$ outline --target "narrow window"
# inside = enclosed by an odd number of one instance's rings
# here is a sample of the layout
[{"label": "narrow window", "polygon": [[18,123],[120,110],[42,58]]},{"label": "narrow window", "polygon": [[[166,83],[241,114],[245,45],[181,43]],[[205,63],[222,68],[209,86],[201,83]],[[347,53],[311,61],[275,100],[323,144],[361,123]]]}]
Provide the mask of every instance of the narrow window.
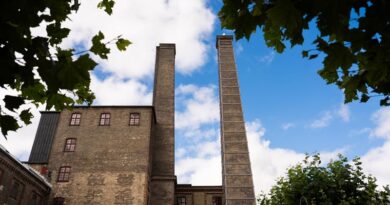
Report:
[{"label": "narrow window", "polygon": [[102,126],[106,126],[110,125],[110,113],[102,113],[100,119],[100,123],[98,124]]},{"label": "narrow window", "polygon": [[138,126],[140,123],[140,114],[138,113],[130,113],[130,126]]},{"label": "narrow window", "polygon": [[41,204],[41,197],[34,191],[33,190],[31,197],[31,201],[30,199],[29,205],[36,205]]},{"label": "narrow window", "polygon": [[0,169],[0,184],[2,181],[3,171],[4,170]]},{"label": "narrow window", "polygon": [[68,182],[69,180],[71,169],[71,167],[69,166],[61,166],[58,175],[57,182]]},{"label": "narrow window", "polygon": [[69,138],[67,139],[66,140],[64,150],[64,152],[73,152],[75,151],[76,143],[76,139],[74,138]]},{"label": "narrow window", "polygon": [[12,183],[11,187],[9,191],[9,197],[13,199],[18,200],[18,199],[23,188],[23,185],[18,181],[14,179]]},{"label": "narrow window", "polygon": [[222,198],[218,196],[214,196],[212,197],[213,205],[222,205]]},{"label": "narrow window", "polygon": [[177,204],[180,205],[186,205],[186,198],[184,197],[178,197],[177,200]]},{"label": "narrow window", "polygon": [[55,197],[53,200],[53,205],[63,205],[65,200],[65,198],[61,197]]},{"label": "narrow window", "polygon": [[80,125],[81,117],[81,113],[72,113],[70,123],[71,126],[76,126]]}]

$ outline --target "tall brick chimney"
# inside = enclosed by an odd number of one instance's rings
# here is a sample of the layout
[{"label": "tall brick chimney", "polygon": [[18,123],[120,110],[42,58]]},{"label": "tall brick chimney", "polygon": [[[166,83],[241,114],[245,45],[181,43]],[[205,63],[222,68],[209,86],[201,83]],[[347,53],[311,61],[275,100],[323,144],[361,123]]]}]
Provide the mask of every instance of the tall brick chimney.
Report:
[{"label": "tall brick chimney", "polygon": [[174,173],[174,106],[175,72],[174,68],[175,62],[175,44],[161,44],[157,47],[156,54],[155,76],[153,101],[156,117],[156,125],[154,128],[154,136],[152,149],[152,162],[151,195],[151,205],[174,205],[174,192],[176,179]]},{"label": "tall brick chimney", "polygon": [[249,156],[246,133],[239,88],[237,72],[232,44],[233,36],[228,35],[226,36],[217,36],[216,46],[218,50],[219,74],[220,107],[221,123],[221,137],[223,190],[224,197],[223,198],[223,205],[255,205],[255,200],[253,182]]}]

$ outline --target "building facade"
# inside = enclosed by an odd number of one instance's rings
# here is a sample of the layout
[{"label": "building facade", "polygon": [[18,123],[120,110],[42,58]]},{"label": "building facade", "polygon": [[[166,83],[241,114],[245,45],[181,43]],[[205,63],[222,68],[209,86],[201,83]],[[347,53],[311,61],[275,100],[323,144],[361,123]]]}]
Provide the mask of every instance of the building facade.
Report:
[{"label": "building facade", "polygon": [[20,162],[13,156],[2,146],[0,144],[0,204],[14,205],[27,204],[32,205],[47,204],[48,202],[51,189],[51,186],[49,182],[32,168]]},{"label": "building facade", "polygon": [[223,180],[222,186],[194,186],[183,184],[177,184],[174,168],[174,107],[175,73],[174,69],[175,57],[175,44],[161,44],[157,47],[154,89],[152,106],[77,106],[71,109],[58,112],[42,112],[41,119],[28,163],[47,178],[52,185],[52,189],[49,204],[85,204],[184,205],[251,205],[255,203],[252,178],[237,78],[237,73],[234,60],[231,36],[217,36],[217,43],[219,64],[221,107],[221,120]]}]

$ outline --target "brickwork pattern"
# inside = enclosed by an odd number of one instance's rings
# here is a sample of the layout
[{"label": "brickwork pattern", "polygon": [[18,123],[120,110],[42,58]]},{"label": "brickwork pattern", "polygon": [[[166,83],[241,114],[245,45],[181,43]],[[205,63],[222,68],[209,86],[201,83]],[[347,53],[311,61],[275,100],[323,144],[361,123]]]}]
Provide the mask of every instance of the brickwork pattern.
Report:
[{"label": "brickwork pattern", "polygon": [[[38,176],[34,173],[31,172],[32,168],[25,167],[18,162],[6,152],[4,150],[0,150],[0,204],[14,205],[25,204],[29,204],[32,200],[36,200],[37,204],[47,204],[49,198],[50,190],[50,186],[43,181],[42,177]],[[12,197],[11,192],[15,193],[12,189],[15,182],[19,183],[19,187],[17,192],[16,197]]]},{"label": "brickwork pattern", "polygon": [[213,202],[213,197],[222,197],[222,187],[220,186],[193,186],[189,184],[178,184],[176,188],[176,192],[175,194],[177,199],[180,197],[184,197],[186,200],[186,205],[214,205]]},{"label": "brickwork pattern", "polygon": [[232,44],[233,36],[217,36],[217,42],[219,69],[219,75],[221,127],[222,168],[224,199],[224,205],[251,205],[255,204],[254,190],[248,150],[247,141],[239,88],[237,72]]},{"label": "brickwork pattern", "polygon": [[151,205],[174,205],[174,192],[175,186],[174,165],[174,109],[175,71],[174,67],[175,63],[175,44],[161,44],[157,47],[154,89],[153,105],[156,113],[156,124],[154,128],[153,148],[152,152],[153,152],[151,197]]},{"label": "brickwork pattern", "polygon": [[[149,152],[151,144],[151,129],[153,121],[153,111],[152,107],[141,108],[131,107],[93,107],[89,108],[75,108],[72,110],[65,110],[61,112],[59,122],[50,155],[49,159],[48,168],[51,173],[51,182],[53,186],[53,197],[65,197],[65,204],[116,204],[120,205],[128,204],[147,205],[148,192],[150,173],[150,156]],[[70,178],[68,182],[57,182],[58,172],[61,166],[71,166]],[[67,138],[77,138],[76,147],[74,152],[64,152],[64,145]],[[81,112],[81,122],[79,126],[70,126],[69,121],[73,112]],[[140,113],[141,118],[139,126],[129,126],[129,121],[130,113]],[[99,123],[101,113],[111,113],[111,121],[109,126],[100,126]]]}]

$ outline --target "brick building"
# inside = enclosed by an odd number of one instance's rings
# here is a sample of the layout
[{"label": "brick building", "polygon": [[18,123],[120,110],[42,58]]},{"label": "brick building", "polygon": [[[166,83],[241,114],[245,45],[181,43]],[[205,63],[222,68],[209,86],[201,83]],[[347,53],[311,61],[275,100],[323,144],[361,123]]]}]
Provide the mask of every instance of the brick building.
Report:
[{"label": "brick building", "polygon": [[14,205],[25,204],[37,205],[42,204],[47,204],[49,197],[51,187],[50,183],[45,180],[46,179],[30,167],[20,162],[12,155],[2,146],[0,144],[0,204]]},{"label": "brick building", "polygon": [[217,36],[220,84],[222,162],[223,182],[222,186],[194,186],[183,184],[177,184],[174,169],[174,80],[175,44],[161,44],[157,47],[154,90],[152,106],[77,106],[70,110],[65,110],[61,112],[42,112],[40,122],[28,163],[48,178],[52,185],[50,204],[97,204],[172,205],[253,205],[255,201],[251,171],[242,111],[232,44],[232,36]]}]

